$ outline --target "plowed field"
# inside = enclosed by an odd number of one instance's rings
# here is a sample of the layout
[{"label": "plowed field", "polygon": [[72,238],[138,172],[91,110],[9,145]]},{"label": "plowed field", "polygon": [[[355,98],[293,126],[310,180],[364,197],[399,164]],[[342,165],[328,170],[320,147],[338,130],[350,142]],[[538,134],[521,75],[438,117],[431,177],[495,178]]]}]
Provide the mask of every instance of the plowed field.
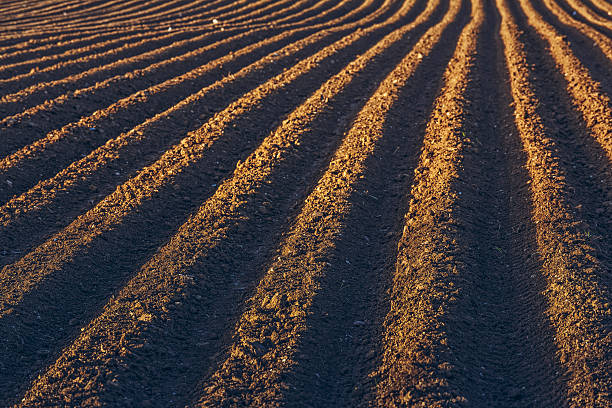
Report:
[{"label": "plowed field", "polygon": [[227,406],[332,407],[612,407],[612,27],[612,2],[600,0],[4,0],[0,8],[0,405],[25,407],[92,406],[139,407]]}]

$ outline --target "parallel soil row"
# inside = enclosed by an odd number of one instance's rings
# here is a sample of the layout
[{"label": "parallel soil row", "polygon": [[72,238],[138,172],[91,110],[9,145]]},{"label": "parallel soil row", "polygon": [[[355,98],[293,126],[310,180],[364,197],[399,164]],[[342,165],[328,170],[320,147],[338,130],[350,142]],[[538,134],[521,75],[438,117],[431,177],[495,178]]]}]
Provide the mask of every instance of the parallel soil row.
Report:
[{"label": "parallel soil row", "polygon": [[605,0],[208,0],[84,0],[13,0],[0,3],[0,373],[0,405],[20,407],[91,406],[161,407],[214,406],[612,407],[612,312],[610,295],[612,262],[612,54],[610,6]]}]

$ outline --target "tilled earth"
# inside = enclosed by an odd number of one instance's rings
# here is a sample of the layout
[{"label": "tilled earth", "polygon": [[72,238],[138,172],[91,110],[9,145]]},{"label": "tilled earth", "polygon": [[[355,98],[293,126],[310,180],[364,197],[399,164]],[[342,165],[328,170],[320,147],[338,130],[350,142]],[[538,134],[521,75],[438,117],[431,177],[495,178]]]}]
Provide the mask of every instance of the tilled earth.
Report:
[{"label": "tilled earth", "polygon": [[612,113],[612,3],[599,0],[5,0],[0,11],[0,405],[27,407],[91,406],[146,407],[220,406],[339,407],[612,407]]}]

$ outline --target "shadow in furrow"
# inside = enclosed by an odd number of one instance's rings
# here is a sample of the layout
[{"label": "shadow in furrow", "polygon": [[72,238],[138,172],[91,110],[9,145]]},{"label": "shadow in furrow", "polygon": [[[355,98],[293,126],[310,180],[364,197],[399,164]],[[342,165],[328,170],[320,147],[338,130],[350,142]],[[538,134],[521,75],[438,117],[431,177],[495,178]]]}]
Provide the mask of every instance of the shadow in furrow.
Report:
[{"label": "shadow in furrow", "polygon": [[[554,27],[559,34],[568,37],[571,50],[589,72],[593,79],[599,83],[601,87],[609,96],[612,95],[612,82],[610,79],[610,72],[612,72],[612,62],[592,40],[578,29],[573,27],[567,26],[562,23],[543,5],[537,0],[530,0],[531,4],[547,23]],[[530,27],[527,23],[522,11],[517,4],[511,3],[511,7],[519,25],[524,28]],[[560,83],[564,83],[566,79],[562,79]],[[547,50],[547,48],[542,48],[542,50]],[[562,6],[562,2],[558,4]]]},{"label": "shadow in furrow", "polygon": [[[388,115],[384,128],[384,135],[373,155],[366,162],[367,173],[356,189],[357,193],[350,199],[351,209],[340,239],[329,262],[329,268],[320,282],[320,289],[313,301],[312,312],[307,321],[307,328],[297,351],[297,366],[280,380],[288,386],[285,404],[289,406],[353,406],[366,405],[376,386],[375,381],[369,374],[378,366],[381,355],[382,322],[388,311],[386,291],[390,288],[397,252],[397,242],[402,232],[404,215],[408,205],[407,200],[426,124],[435,98],[442,84],[442,74],[453,52],[459,33],[469,18],[469,6],[466,1],[458,18],[445,32],[428,58],[418,67]],[[427,25],[434,25],[438,18]]]},{"label": "shadow in furrow", "polygon": [[470,269],[455,311],[448,321],[449,345],[457,359],[460,375],[455,381],[463,390],[470,406],[479,407],[502,406],[506,407],[565,406],[563,372],[555,356],[554,333],[546,316],[547,301],[542,294],[547,285],[540,272],[542,267],[538,257],[535,230],[531,219],[530,192],[527,182],[529,176],[521,163],[527,162],[509,108],[511,99],[506,83],[500,80],[509,76],[504,64],[503,46],[497,34],[500,20],[491,1],[486,1],[487,21],[481,34],[472,86],[468,93],[470,113],[466,121],[466,131],[472,140],[465,154],[464,168],[455,188],[463,194],[456,216],[463,220],[463,234],[466,238],[465,245],[471,249],[465,261]]},{"label": "shadow in furrow", "polygon": [[[611,271],[612,264],[612,166],[605,151],[589,132],[581,116],[575,109],[565,89],[566,80],[547,52],[546,44],[527,24],[521,11],[511,3],[510,6],[519,27],[525,30],[523,35],[528,61],[539,68],[531,74],[535,92],[541,102],[537,109],[547,132],[555,142],[560,165],[565,174],[569,193],[567,198],[570,205],[576,210],[584,228],[588,230],[587,236],[591,238],[590,244],[594,246],[598,260]],[[597,277],[608,294],[612,281],[612,276],[608,273]]]},{"label": "shadow in furrow", "polygon": [[[360,40],[335,55],[329,60],[267,100],[261,107],[238,119],[232,129],[228,129],[222,139],[215,143],[202,159],[179,175],[173,185],[163,188],[154,199],[146,202],[116,229],[103,235],[75,257],[69,264],[27,294],[13,312],[0,320],[0,331],[7,334],[2,340],[0,361],[1,377],[0,400],[13,401],[25,388],[36,373],[58,357],[62,348],[79,334],[79,327],[94,318],[111,295],[153,255],[158,247],[168,241],[189,214],[213,193],[220,182],[227,177],[238,160],[243,160],[295,105],[312,93],[331,72],[342,66],[381,37],[383,33],[378,33]],[[154,347],[149,351],[155,354],[160,375],[158,392],[163,394],[166,403],[173,405],[170,388],[194,384],[202,373],[202,367],[194,365],[196,361],[203,361],[216,350],[184,342],[183,332],[190,327],[179,328],[185,316],[192,314],[190,307],[198,307],[197,320],[207,316],[206,325],[228,323],[223,319],[218,323],[214,313],[206,313],[206,302],[223,295],[231,274],[225,273],[234,267],[233,262],[216,264],[211,271],[217,280],[212,287],[213,293],[203,299],[204,306],[194,298],[194,305],[177,306],[176,317],[160,330],[171,333],[166,342],[180,342],[160,351]],[[145,360],[135,353],[134,370],[124,374],[129,385],[121,390],[132,389],[141,376],[148,375],[147,381],[153,381],[149,368],[140,366]],[[236,261],[251,260],[239,246],[232,249],[221,248],[218,256],[230,257]],[[184,352],[195,352],[192,366],[184,366],[177,360],[174,349],[192,347]],[[253,226],[253,251],[261,245],[262,226]],[[350,87],[352,97],[359,94],[370,81],[361,81]],[[338,139],[338,134],[322,132],[328,138],[327,145]],[[309,142],[308,149],[317,150],[322,147],[316,140]],[[307,154],[300,158],[302,167],[311,161]],[[185,382],[182,371],[189,369],[190,381]],[[325,125],[316,129],[329,129],[331,118],[327,117]],[[219,331],[215,330],[200,335],[216,337]],[[229,306],[225,304],[214,310],[223,312]],[[295,180],[295,187],[308,185]],[[300,175],[299,170],[293,170],[294,178]],[[292,194],[287,200],[296,200]],[[161,337],[157,332],[152,339]],[[350,99],[342,98],[344,104]],[[233,302],[235,293],[231,292]]]}]

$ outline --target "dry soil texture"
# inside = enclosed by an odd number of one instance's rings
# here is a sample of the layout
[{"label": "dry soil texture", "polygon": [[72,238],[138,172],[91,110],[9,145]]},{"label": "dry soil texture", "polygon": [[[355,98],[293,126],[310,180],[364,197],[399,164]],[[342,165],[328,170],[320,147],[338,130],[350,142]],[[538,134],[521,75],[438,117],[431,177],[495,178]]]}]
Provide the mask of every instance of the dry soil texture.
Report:
[{"label": "dry soil texture", "polygon": [[612,114],[612,3],[604,0],[4,0],[0,8],[0,405],[21,407],[98,406],[135,407],[231,406],[294,407],[612,407]]}]

